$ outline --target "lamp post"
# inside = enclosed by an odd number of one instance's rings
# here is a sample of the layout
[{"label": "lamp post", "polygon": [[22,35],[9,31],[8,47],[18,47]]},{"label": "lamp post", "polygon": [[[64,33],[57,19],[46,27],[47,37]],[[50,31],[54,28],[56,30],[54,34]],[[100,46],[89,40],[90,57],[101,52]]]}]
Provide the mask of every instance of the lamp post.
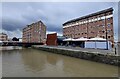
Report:
[{"label": "lamp post", "polygon": [[115,45],[115,56],[117,54],[116,47]]},{"label": "lamp post", "polygon": [[[115,43],[114,45],[115,45],[115,56],[117,54],[117,42],[115,41],[114,43]],[[115,33],[115,36],[116,36],[116,33]],[[116,39],[115,40],[116,40]]]}]

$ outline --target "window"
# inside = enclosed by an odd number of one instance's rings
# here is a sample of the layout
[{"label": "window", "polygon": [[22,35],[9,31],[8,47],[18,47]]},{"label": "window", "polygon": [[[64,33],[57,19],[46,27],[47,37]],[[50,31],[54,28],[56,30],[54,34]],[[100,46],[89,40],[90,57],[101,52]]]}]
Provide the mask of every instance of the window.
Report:
[{"label": "window", "polygon": [[108,30],[108,34],[110,31],[112,30]]},{"label": "window", "polygon": [[103,37],[101,36],[100,36],[101,38]]},{"label": "window", "polygon": [[110,36],[107,37],[110,38]]},{"label": "window", "polygon": [[102,37],[105,38],[105,36]]},{"label": "window", "polygon": [[106,20],[102,19],[103,22]]},{"label": "window", "polygon": [[111,18],[106,19],[109,21],[110,19]]},{"label": "window", "polygon": [[105,27],[105,25],[103,24],[100,25],[101,27]]},{"label": "window", "polygon": [[94,34],[94,32],[90,32],[93,34]]},{"label": "window", "polygon": [[89,19],[89,22],[91,22],[91,19]]},{"label": "window", "polygon": [[107,24],[108,27],[110,27],[110,24]]},{"label": "window", "polygon": [[100,27],[100,25],[97,25],[97,27]]},{"label": "window", "polygon": [[82,28],[85,29],[86,29],[86,27]]}]

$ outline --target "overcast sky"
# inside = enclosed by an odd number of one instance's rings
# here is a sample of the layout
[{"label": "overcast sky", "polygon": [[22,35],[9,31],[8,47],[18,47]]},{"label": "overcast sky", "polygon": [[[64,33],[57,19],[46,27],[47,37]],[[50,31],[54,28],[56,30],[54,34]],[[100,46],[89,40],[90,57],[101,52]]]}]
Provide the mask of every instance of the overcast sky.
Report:
[{"label": "overcast sky", "polygon": [[118,23],[117,18],[118,20],[118,14],[117,8],[118,10],[118,6],[117,2],[73,2],[75,3],[71,2],[5,2],[3,3],[2,4],[2,16],[0,13],[0,17],[2,17],[2,26],[2,31],[8,34],[10,38],[15,37],[22,37],[22,29],[27,26],[25,25],[32,24],[34,22],[41,20],[47,27],[47,33],[52,32],[56,32],[60,35],[62,35],[62,24],[67,21],[72,19],[87,15],[95,12],[103,10],[108,8],[113,7],[114,11],[114,26],[115,38],[119,36],[117,36]]}]

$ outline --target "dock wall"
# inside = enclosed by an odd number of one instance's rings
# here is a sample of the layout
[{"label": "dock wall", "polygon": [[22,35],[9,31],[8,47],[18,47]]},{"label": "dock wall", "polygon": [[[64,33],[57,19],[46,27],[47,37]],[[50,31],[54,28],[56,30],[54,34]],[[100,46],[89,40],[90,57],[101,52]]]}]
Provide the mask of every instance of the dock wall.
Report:
[{"label": "dock wall", "polygon": [[78,58],[92,61],[103,63],[117,66],[120,66],[120,57],[118,56],[107,55],[96,53],[92,53],[81,51],[66,50],[62,49],[52,48],[47,47],[49,48],[45,47],[34,47],[33,45],[33,48],[38,49],[43,51],[52,52],[50,53],[60,54],[64,55]]}]

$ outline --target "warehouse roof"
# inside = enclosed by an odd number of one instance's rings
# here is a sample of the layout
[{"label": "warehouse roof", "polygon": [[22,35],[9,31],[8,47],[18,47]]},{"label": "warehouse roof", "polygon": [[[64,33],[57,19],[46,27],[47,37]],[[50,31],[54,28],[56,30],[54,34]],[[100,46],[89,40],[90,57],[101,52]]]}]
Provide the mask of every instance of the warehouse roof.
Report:
[{"label": "warehouse roof", "polygon": [[79,21],[79,20],[91,17],[97,15],[108,12],[113,11],[113,8],[109,8],[95,13],[90,14],[86,16],[81,17],[71,20],[68,21],[63,24],[63,26],[69,23]]}]

